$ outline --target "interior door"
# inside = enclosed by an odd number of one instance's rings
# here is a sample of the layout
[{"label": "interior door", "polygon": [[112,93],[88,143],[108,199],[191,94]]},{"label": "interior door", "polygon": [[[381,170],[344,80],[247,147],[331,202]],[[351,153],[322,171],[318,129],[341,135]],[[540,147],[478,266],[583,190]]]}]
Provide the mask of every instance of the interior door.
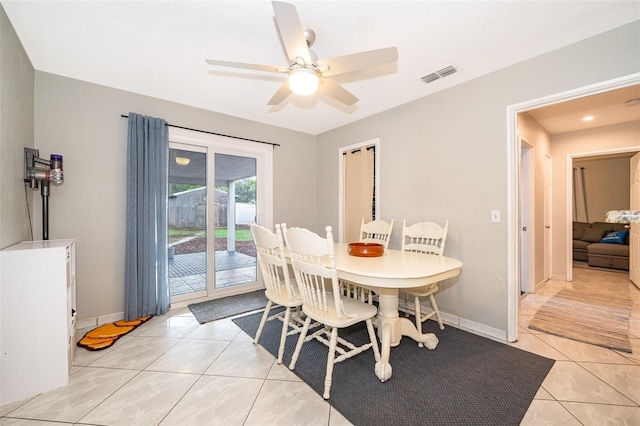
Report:
[{"label": "interior door", "polygon": [[547,154],[545,154],[544,191],[544,280],[546,281],[551,278],[552,256],[552,230],[551,226],[552,198],[552,190],[553,186],[552,181],[552,158]]},{"label": "interior door", "polygon": [[[629,265],[629,278],[636,286],[640,287],[640,224],[636,223],[631,224],[629,239],[630,250]],[[640,210],[640,152],[630,159],[630,210]]]},{"label": "interior door", "polygon": [[520,194],[520,279],[521,283],[520,287],[521,293],[531,293],[535,291],[535,280],[534,276],[535,256],[534,242],[535,230],[534,200],[533,195],[535,191],[534,186],[534,163],[535,151],[533,147],[524,140],[521,140]]}]

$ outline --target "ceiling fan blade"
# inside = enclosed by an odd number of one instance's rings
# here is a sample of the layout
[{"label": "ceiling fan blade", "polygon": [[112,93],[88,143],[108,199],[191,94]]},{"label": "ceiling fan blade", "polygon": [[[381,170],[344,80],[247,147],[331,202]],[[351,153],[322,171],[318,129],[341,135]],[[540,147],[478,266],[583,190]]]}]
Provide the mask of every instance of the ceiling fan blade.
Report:
[{"label": "ceiling fan blade", "polygon": [[328,78],[324,78],[319,86],[318,91],[328,96],[333,98],[346,105],[350,106],[356,103],[359,99],[356,97],[354,95],[332,80]]},{"label": "ceiling fan blade", "polygon": [[398,57],[397,47],[390,47],[357,53],[343,56],[320,60],[316,61],[316,65],[320,67],[325,66],[329,66],[329,70],[321,73],[324,76],[331,76],[350,72],[375,66],[397,61]]},{"label": "ceiling fan blade", "polygon": [[282,2],[275,1],[272,2],[279,31],[288,57],[291,62],[297,62],[297,57],[301,57],[307,65],[312,63],[307,43],[304,37],[299,17],[295,6],[291,4]]},{"label": "ceiling fan blade", "polygon": [[285,67],[268,65],[246,63],[227,61],[218,60],[206,59],[206,62],[211,65],[215,65],[220,66],[246,69],[262,71],[273,72],[289,72],[289,69]]},{"label": "ceiling fan blade", "polygon": [[288,83],[287,79],[274,95],[268,103],[268,105],[277,105],[283,101],[285,99],[292,93]]}]

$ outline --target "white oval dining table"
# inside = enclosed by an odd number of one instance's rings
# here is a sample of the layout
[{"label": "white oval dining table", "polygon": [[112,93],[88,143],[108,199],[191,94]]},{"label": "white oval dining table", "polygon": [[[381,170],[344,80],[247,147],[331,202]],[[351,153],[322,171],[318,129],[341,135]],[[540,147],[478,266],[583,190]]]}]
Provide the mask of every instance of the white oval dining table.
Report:
[{"label": "white oval dining table", "polygon": [[421,333],[408,318],[400,317],[398,309],[399,293],[402,289],[423,286],[458,276],[462,267],[462,262],[454,258],[443,256],[434,256],[391,249],[386,249],[383,255],[378,257],[359,257],[348,254],[348,243],[335,243],[335,261],[339,279],[348,281],[373,290],[378,296],[379,303],[378,314],[378,333],[381,343],[381,359],[375,364],[375,374],[383,382],[389,379],[392,374],[390,359],[391,348],[399,344],[404,335],[418,342],[423,342],[428,349],[435,349],[439,341],[434,333]]}]

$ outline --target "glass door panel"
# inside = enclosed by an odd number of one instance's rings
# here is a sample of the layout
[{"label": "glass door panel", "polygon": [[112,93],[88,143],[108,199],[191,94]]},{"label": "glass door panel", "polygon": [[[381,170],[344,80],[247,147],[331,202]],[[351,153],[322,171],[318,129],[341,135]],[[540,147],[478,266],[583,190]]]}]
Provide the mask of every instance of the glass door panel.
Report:
[{"label": "glass door panel", "polygon": [[215,286],[216,290],[253,283],[257,281],[256,256],[255,246],[249,226],[251,222],[257,222],[257,187],[256,158],[234,155],[215,153],[214,171],[215,175],[214,207],[215,237],[214,261],[215,269]]},{"label": "glass door panel", "polygon": [[168,229],[168,244],[169,285],[171,301],[176,302],[207,296],[207,206],[208,194],[206,182],[207,172],[207,157],[206,150],[198,147],[189,147],[185,149],[170,148],[169,153]]}]

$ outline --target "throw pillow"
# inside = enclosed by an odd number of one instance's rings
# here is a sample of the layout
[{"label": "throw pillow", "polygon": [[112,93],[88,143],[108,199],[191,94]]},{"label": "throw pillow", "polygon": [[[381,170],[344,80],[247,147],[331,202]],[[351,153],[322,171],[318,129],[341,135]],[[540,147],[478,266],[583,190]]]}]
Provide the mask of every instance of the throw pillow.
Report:
[{"label": "throw pillow", "polygon": [[596,243],[601,241],[601,239],[605,236],[606,232],[606,230],[594,228],[586,228],[583,232],[582,240],[588,242]]},{"label": "throw pillow", "polygon": [[624,242],[627,236],[629,231],[627,230],[621,230],[623,231],[612,232],[608,233],[604,238],[602,238],[600,242],[603,243],[624,244]]}]

